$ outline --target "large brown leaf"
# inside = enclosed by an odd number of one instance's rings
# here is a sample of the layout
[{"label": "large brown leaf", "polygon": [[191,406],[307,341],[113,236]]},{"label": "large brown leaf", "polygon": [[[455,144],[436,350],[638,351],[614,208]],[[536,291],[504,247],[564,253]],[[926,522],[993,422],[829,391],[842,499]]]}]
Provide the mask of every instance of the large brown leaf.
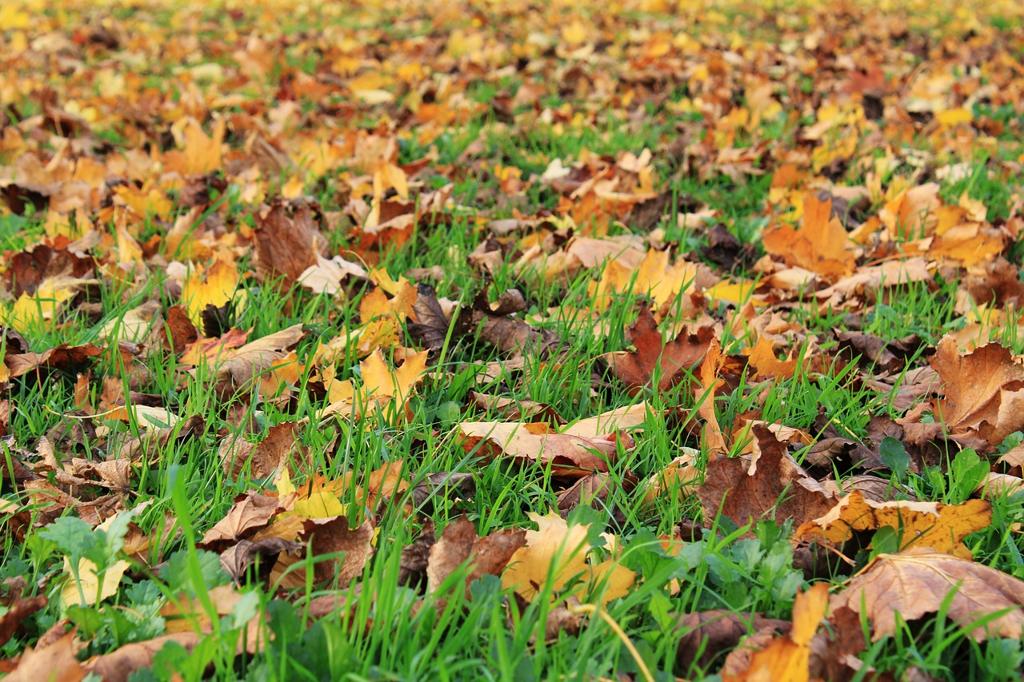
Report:
[{"label": "large brown leaf", "polygon": [[306,269],[316,265],[326,249],[326,242],[315,223],[313,211],[308,204],[300,202],[292,203],[279,199],[257,215],[257,228],[255,232],[256,250],[258,270],[264,278],[283,277],[286,285],[299,281]]},{"label": "large brown leaf", "polygon": [[76,346],[62,344],[41,353],[28,352],[24,353],[8,354],[4,360],[12,378],[28,374],[58,371],[71,374],[81,371],[87,367],[92,359],[102,354],[102,349],[92,344],[87,344]]},{"label": "large brown leaf", "polygon": [[229,512],[203,536],[201,544],[205,546],[213,546],[219,543],[236,541],[253,531],[267,525],[277,512],[281,510],[278,498],[250,492],[238,496]]},{"label": "large brown leaf", "polygon": [[787,452],[787,447],[765,426],[759,424],[752,427],[761,454],[757,459],[749,456],[730,458],[722,456],[713,458],[708,462],[704,482],[697,491],[703,509],[705,525],[709,525],[719,512],[740,524],[770,515],[778,521],[791,519],[798,524],[825,514],[835,502],[834,494],[805,472]]},{"label": "large brown leaf", "polygon": [[297,422],[284,422],[270,428],[266,437],[258,443],[250,443],[239,436],[228,437],[220,444],[219,453],[224,472],[230,476],[238,477],[248,462],[250,475],[256,478],[266,478],[272,475],[296,445],[297,441],[296,431],[298,426]]},{"label": "large brown leaf", "polygon": [[[1019,639],[1024,631],[1024,582],[1007,574],[975,562],[928,550],[909,550],[896,554],[880,554],[865,570],[853,578],[845,589],[831,599],[832,611],[845,606],[858,613],[864,613],[872,626],[872,639],[876,641],[896,632],[896,613],[906,621],[912,621],[940,610],[948,598],[947,616],[963,628],[970,628],[970,634],[977,642],[989,637],[1004,637]],[[1003,611],[1007,611],[983,625],[975,625],[976,620]]]},{"label": "large brown leaf", "polygon": [[766,618],[756,614],[723,610],[713,610],[687,614],[680,619],[679,628],[684,632],[677,645],[676,664],[683,672],[695,663],[705,668],[726,651],[736,646],[742,638],[754,632],[769,628],[781,632],[787,632],[791,625],[788,621]]},{"label": "large brown leaf", "polygon": [[257,339],[227,353],[227,357],[216,365],[216,371],[218,392],[222,395],[229,395],[243,387],[263,372],[269,369],[274,362],[285,357],[304,335],[301,323]]},{"label": "large brown leaf", "polygon": [[952,438],[968,438],[972,444],[978,437],[991,446],[998,445],[1008,435],[1024,426],[1024,366],[1014,360],[1007,349],[993,342],[964,355],[959,354],[955,338],[948,336],[941,340],[930,363],[943,381],[944,398],[934,404],[936,413],[946,425]]},{"label": "large brown leaf", "polygon": [[776,226],[764,232],[763,239],[765,250],[771,255],[780,257],[788,264],[805,268],[833,281],[853,272],[856,264],[856,257],[848,236],[841,223],[832,213],[832,199],[821,200],[811,192],[805,196],[803,217],[799,230],[787,225]]},{"label": "large brown leaf", "polygon": [[430,549],[426,572],[428,593],[435,592],[447,577],[468,559],[478,538],[473,523],[465,517],[460,517],[447,526],[438,540]]},{"label": "large brown leaf", "polygon": [[48,600],[42,594],[34,597],[16,599],[14,603],[9,605],[8,609],[0,618],[0,645],[5,644],[15,633],[25,619],[46,606]]}]

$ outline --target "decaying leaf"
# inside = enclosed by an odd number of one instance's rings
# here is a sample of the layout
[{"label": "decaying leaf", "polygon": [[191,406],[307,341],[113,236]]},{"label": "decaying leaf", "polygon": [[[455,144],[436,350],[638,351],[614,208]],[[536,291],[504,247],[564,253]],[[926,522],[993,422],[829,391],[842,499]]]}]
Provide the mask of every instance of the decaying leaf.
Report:
[{"label": "decaying leaf", "polygon": [[460,517],[446,527],[441,536],[430,549],[428,563],[426,567],[427,587],[428,593],[436,591],[446,578],[468,559],[478,538],[473,523],[464,517]]},{"label": "decaying leaf", "polygon": [[904,621],[909,622],[940,610],[948,600],[948,608],[944,609],[949,618],[962,627],[977,641],[990,637],[1020,638],[1024,629],[1024,581],[978,563],[925,549],[910,549],[897,554],[881,554],[864,570],[852,579],[844,590],[831,598],[831,610],[847,607],[857,613],[864,613],[872,625],[872,639],[876,641],[895,632],[897,625],[897,615]]},{"label": "decaying leaf", "polygon": [[788,453],[785,445],[765,426],[757,425],[752,429],[760,451],[760,457],[743,456],[734,458],[720,457],[711,459],[707,464],[704,483],[696,490],[704,512],[704,523],[709,526],[720,513],[741,524],[770,515],[778,521],[791,519],[798,523],[822,516],[830,510],[835,501],[834,494],[805,472]]},{"label": "decaying leaf", "polygon": [[831,280],[835,280],[853,272],[856,262],[855,252],[850,246],[848,235],[840,222],[832,213],[832,203],[831,199],[821,200],[816,194],[808,193],[804,199],[804,214],[799,230],[787,225],[777,226],[763,234],[765,248],[769,253],[779,256],[789,264],[803,267]]},{"label": "decaying leaf", "polygon": [[738,644],[742,638],[754,632],[770,629],[779,632],[789,631],[790,623],[782,620],[766,618],[756,614],[744,613],[725,610],[715,610],[687,614],[680,619],[678,627],[683,633],[677,646],[676,659],[677,666],[683,671],[696,664],[704,668],[708,666],[718,657]]},{"label": "decaying leaf", "polygon": [[630,448],[632,443],[628,436],[621,436],[615,433],[587,438],[556,431],[544,422],[521,423],[507,422],[462,422],[458,428],[463,448],[468,452],[476,451],[491,457],[507,456],[533,463],[549,465],[560,475],[581,476],[593,471],[607,471],[609,462],[615,458],[619,446]]},{"label": "decaying leaf", "polygon": [[789,680],[807,682],[810,678],[810,644],[829,607],[828,585],[820,583],[797,595],[793,610],[792,626],[788,634],[773,638],[765,647],[753,653],[748,666],[742,674],[736,674],[731,671],[723,673],[723,681],[756,680]]},{"label": "decaying leaf", "polygon": [[952,436],[970,438],[973,444],[980,438],[982,443],[991,446],[998,445],[1009,434],[1024,427],[1024,366],[1014,360],[1007,349],[995,343],[984,346],[964,355],[959,353],[955,339],[947,336],[941,340],[930,363],[942,380],[944,398],[935,403],[935,411],[942,419]]}]

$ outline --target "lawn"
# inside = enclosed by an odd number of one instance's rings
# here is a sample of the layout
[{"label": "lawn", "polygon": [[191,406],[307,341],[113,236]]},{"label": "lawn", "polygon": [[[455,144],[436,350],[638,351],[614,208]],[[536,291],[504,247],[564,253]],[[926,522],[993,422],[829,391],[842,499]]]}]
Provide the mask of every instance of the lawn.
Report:
[{"label": "lawn", "polygon": [[0,18],[0,669],[2,680],[735,680],[1019,680],[1024,664],[1024,225],[1024,5],[1011,0],[818,2],[807,0],[679,0],[411,2],[2,0]]}]

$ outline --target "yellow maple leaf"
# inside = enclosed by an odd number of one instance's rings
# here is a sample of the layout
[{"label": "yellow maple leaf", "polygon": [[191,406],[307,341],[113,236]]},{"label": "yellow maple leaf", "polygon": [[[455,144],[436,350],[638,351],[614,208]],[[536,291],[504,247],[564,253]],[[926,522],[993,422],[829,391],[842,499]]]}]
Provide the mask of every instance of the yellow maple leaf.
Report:
[{"label": "yellow maple leaf", "polygon": [[[525,599],[531,600],[539,594],[543,585],[550,583],[553,597],[577,579],[581,581],[572,591],[578,597],[593,589],[599,589],[602,603],[624,596],[635,581],[635,573],[622,565],[613,556],[593,566],[588,560],[588,554],[593,549],[587,538],[588,531],[586,526],[576,524],[570,525],[559,515],[553,511],[545,515],[530,513],[531,520],[538,525],[538,531],[526,530],[525,544],[514,552],[501,576],[502,586],[514,590]],[[607,536],[612,547],[615,542],[614,536]]]},{"label": "yellow maple leaf", "polygon": [[201,325],[201,313],[209,304],[219,308],[238,294],[239,276],[236,266],[227,262],[219,260],[205,272],[202,268],[195,268],[189,275],[184,284],[182,291],[182,299],[189,317],[192,322],[197,325]]}]

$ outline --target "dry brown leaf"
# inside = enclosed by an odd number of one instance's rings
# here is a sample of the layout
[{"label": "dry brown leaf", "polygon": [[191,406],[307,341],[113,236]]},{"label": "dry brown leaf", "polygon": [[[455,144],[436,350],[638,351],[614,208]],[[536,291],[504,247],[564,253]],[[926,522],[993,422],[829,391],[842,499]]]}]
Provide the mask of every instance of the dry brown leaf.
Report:
[{"label": "dry brown leaf", "polygon": [[468,452],[476,450],[489,457],[506,456],[530,462],[549,465],[560,475],[582,476],[594,471],[607,471],[609,461],[615,458],[619,442],[629,448],[632,444],[628,436],[621,436],[614,433],[590,438],[555,432],[548,424],[541,422],[524,423],[508,422],[462,422],[458,428],[463,448]]},{"label": "dry brown leaf", "polygon": [[756,614],[722,610],[714,610],[687,614],[680,619],[678,627],[683,633],[677,645],[676,658],[677,667],[686,672],[694,663],[705,669],[724,652],[734,648],[744,637],[754,632],[769,629],[779,632],[787,632],[792,625],[787,621],[766,618]]},{"label": "dry brown leaf", "polygon": [[427,587],[428,594],[436,591],[446,578],[468,559],[478,538],[473,523],[463,516],[458,518],[447,526],[438,540],[430,549],[428,563],[426,567]]},{"label": "dry brown leaf", "polygon": [[39,682],[43,680],[50,682],[78,682],[84,678],[88,672],[77,659],[74,632],[71,631],[50,642],[40,642],[35,648],[26,650],[21,656],[14,671],[3,679],[10,682]]},{"label": "dry brown leaf", "polygon": [[215,367],[219,391],[221,395],[230,395],[247,385],[262,373],[272,367],[275,362],[287,356],[289,351],[300,341],[304,334],[301,323],[287,328],[252,341],[232,351],[225,353]]},{"label": "dry brown leaf", "polygon": [[[344,587],[361,574],[373,553],[374,528],[367,520],[353,528],[345,516],[329,519],[318,519],[309,532],[306,539],[311,538],[311,555],[320,558],[313,566],[313,582],[321,586],[328,585]],[[287,570],[295,564],[305,561],[303,553],[292,554],[281,553],[271,573],[271,579],[287,589],[303,589],[306,584],[306,577],[303,570]],[[322,558],[327,554],[336,555],[329,559]]]},{"label": "dry brown leaf", "polygon": [[[896,554],[881,554],[865,569],[851,580],[843,591],[831,598],[831,610],[846,607],[858,613],[864,613],[871,624],[873,641],[895,634],[897,615],[909,622],[940,610],[948,599],[947,616],[963,628],[970,628],[969,633],[977,642],[992,637],[1020,638],[1024,630],[1024,582],[1007,574],[983,565],[947,554],[912,549]],[[1004,612],[984,625],[974,625],[978,619]]]},{"label": "dry brown leaf", "polygon": [[48,600],[42,594],[34,597],[16,599],[13,604],[7,605],[7,611],[0,618],[0,645],[5,644],[15,633],[25,619],[46,606]]},{"label": "dry brown leaf", "polygon": [[315,223],[313,212],[308,204],[301,202],[291,203],[279,198],[257,215],[257,228],[254,233],[255,237],[258,270],[264,279],[283,277],[286,286],[300,280],[308,268],[316,266],[325,250],[326,242]]},{"label": "dry brown leaf", "polygon": [[222,466],[227,475],[237,478],[248,462],[251,476],[257,478],[270,478],[296,445],[298,424],[294,422],[283,422],[270,428],[265,438],[257,444],[249,443],[239,436],[228,437],[220,444],[219,453]]},{"label": "dry brown leaf", "polygon": [[104,682],[126,682],[133,672],[150,667],[154,657],[166,644],[173,642],[189,650],[195,647],[204,637],[196,632],[178,632],[160,636],[149,640],[127,644],[109,653],[89,659],[84,665],[89,672],[100,676]]},{"label": "dry brown leaf", "polygon": [[948,336],[941,340],[930,364],[942,379],[944,398],[934,403],[936,415],[942,419],[953,438],[981,439],[990,446],[998,445],[1012,432],[1024,427],[1024,366],[1014,360],[1008,350],[995,342],[961,355],[953,338]]},{"label": "dry brown leaf", "polygon": [[772,512],[772,517],[780,521],[790,519],[799,524],[826,514],[835,502],[834,494],[807,474],[788,453],[785,444],[777,440],[774,434],[763,425],[754,425],[753,430],[761,455],[755,460],[748,456],[732,458],[722,457],[713,458],[707,464],[704,483],[696,490],[703,509],[705,526],[709,524],[721,513],[740,524],[758,520]]},{"label": "dry brown leaf", "polygon": [[75,374],[84,371],[93,359],[102,354],[102,349],[92,344],[86,344],[78,346],[69,346],[64,343],[41,353],[10,353],[6,355],[4,361],[10,373],[9,377],[14,378],[33,373],[37,375],[57,371]]},{"label": "dry brown leaf", "polygon": [[200,543],[205,546],[212,546],[218,543],[235,541],[255,530],[265,527],[276,514],[281,511],[280,502],[278,498],[250,492],[239,495],[225,517],[206,532]]}]

